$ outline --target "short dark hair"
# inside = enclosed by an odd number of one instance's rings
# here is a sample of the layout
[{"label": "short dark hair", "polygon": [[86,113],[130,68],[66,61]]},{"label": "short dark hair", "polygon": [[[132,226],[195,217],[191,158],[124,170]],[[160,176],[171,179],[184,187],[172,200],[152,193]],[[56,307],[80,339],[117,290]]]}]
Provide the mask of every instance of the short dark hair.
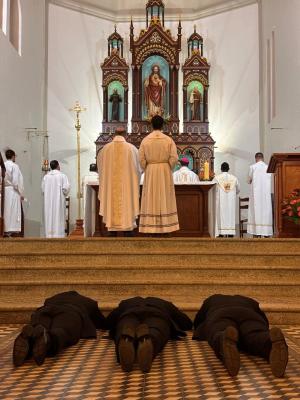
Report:
[{"label": "short dark hair", "polygon": [[151,123],[154,130],[161,130],[163,126],[164,122],[163,118],[159,115],[155,115],[151,120]]},{"label": "short dark hair", "polygon": [[51,170],[56,170],[58,168],[59,164],[60,163],[56,160],[52,160],[51,162],[50,160],[50,166]]},{"label": "short dark hair", "polygon": [[114,134],[115,135],[125,136],[126,134],[126,129],[122,126],[120,126],[116,128]]},{"label": "short dark hair", "polygon": [[229,169],[229,164],[227,162],[223,162],[221,165],[221,171],[224,172],[228,172],[230,168]]},{"label": "short dark hair", "polygon": [[91,163],[89,167],[89,171],[92,172],[97,172],[97,164],[95,163]]},{"label": "short dark hair", "polygon": [[264,157],[263,153],[262,152],[258,152],[255,154],[255,158],[259,158],[263,159]]},{"label": "short dark hair", "polygon": [[13,150],[9,149],[7,151],[6,149],[5,155],[7,160],[9,160],[13,158],[15,156],[16,156],[15,152]]}]

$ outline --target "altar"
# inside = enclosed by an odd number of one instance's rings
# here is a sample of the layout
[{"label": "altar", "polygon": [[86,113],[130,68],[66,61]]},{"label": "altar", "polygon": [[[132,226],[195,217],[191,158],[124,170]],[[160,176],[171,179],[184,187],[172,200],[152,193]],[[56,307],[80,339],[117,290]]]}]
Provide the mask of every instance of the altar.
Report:
[{"label": "altar", "polygon": [[[172,233],[172,237],[214,237],[215,212],[214,211],[214,185],[211,181],[190,185],[175,185],[175,191],[180,230]],[[85,237],[104,237],[108,235],[107,230],[102,222],[102,218],[99,214],[100,203],[98,197],[99,186],[97,181],[91,181],[85,186],[84,229]],[[144,236],[135,229],[135,235]],[[124,235],[120,232],[120,236]],[[142,184],[141,189],[142,192]]]}]

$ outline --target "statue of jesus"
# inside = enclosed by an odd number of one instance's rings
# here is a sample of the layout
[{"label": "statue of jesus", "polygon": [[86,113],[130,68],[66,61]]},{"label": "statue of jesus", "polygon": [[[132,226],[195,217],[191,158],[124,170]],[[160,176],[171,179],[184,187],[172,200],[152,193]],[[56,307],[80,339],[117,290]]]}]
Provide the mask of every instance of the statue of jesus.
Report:
[{"label": "statue of jesus", "polygon": [[145,79],[144,84],[144,90],[145,102],[147,109],[147,117],[151,118],[156,115],[164,116],[164,104],[166,92],[166,81],[160,74],[160,69],[159,65],[155,64],[151,67],[152,73]]}]

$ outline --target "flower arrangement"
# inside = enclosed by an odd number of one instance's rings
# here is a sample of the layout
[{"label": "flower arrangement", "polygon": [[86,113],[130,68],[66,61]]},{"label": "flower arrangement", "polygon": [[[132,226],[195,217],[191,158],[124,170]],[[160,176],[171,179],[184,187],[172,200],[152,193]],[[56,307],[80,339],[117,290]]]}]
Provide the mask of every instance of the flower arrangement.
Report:
[{"label": "flower arrangement", "polygon": [[282,210],[281,212],[283,216],[287,219],[292,221],[296,224],[300,224],[300,189],[295,189],[283,200],[282,205]]}]

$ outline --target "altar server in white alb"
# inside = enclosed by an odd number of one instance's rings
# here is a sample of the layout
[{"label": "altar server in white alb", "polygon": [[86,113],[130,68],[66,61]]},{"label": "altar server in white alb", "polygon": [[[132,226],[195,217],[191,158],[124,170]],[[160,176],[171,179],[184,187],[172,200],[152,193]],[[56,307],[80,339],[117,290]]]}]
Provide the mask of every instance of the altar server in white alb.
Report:
[{"label": "altar server in white alb", "polygon": [[4,228],[5,236],[11,236],[17,233],[21,232],[21,217],[22,213],[21,208],[22,207],[21,203],[24,198],[23,196],[24,190],[23,181],[23,177],[19,166],[15,163],[16,155],[13,150],[10,149],[5,152],[5,155],[7,160],[5,163],[6,172],[5,179],[5,191],[4,214]]},{"label": "altar server in white alb", "polygon": [[179,160],[181,167],[180,169],[173,173],[173,176],[174,184],[196,184],[200,183],[200,181],[198,175],[189,169],[188,164],[189,166],[189,159],[185,157],[184,157]]},{"label": "altar server in white alb", "polygon": [[271,174],[267,172],[268,165],[264,161],[263,153],[255,153],[255,159],[256,163],[250,166],[248,182],[251,186],[250,192],[249,203],[248,216],[247,233],[254,235],[255,237],[260,236],[268,237],[273,235],[273,226],[271,191]]},{"label": "altar server in white alb", "polygon": [[44,200],[45,236],[48,238],[60,238],[65,237],[66,204],[65,199],[70,190],[70,185],[67,176],[60,171],[60,166],[57,160],[51,160],[50,165],[51,171],[44,176],[42,183],[42,191],[44,195]]},{"label": "altar server in white alb", "polygon": [[118,231],[125,233],[125,236],[131,236],[134,228],[136,228],[136,220],[139,214],[139,193],[141,170],[139,163],[138,152],[137,148],[133,145],[127,142],[125,138],[126,133],[123,127],[117,128],[112,142],[105,145],[102,150],[98,153],[97,160],[99,179],[99,193],[100,207],[99,214],[103,216],[103,221],[105,224],[110,236],[116,236]]},{"label": "altar server in white alb", "polygon": [[231,237],[235,236],[236,232],[236,197],[240,190],[238,179],[233,175],[228,173],[229,169],[229,165],[227,162],[223,162],[221,166],[221,174],[215,176],[214,181],[212,181],[216,183],[216,213],[215,236],[224,237],[224,236]]}]

